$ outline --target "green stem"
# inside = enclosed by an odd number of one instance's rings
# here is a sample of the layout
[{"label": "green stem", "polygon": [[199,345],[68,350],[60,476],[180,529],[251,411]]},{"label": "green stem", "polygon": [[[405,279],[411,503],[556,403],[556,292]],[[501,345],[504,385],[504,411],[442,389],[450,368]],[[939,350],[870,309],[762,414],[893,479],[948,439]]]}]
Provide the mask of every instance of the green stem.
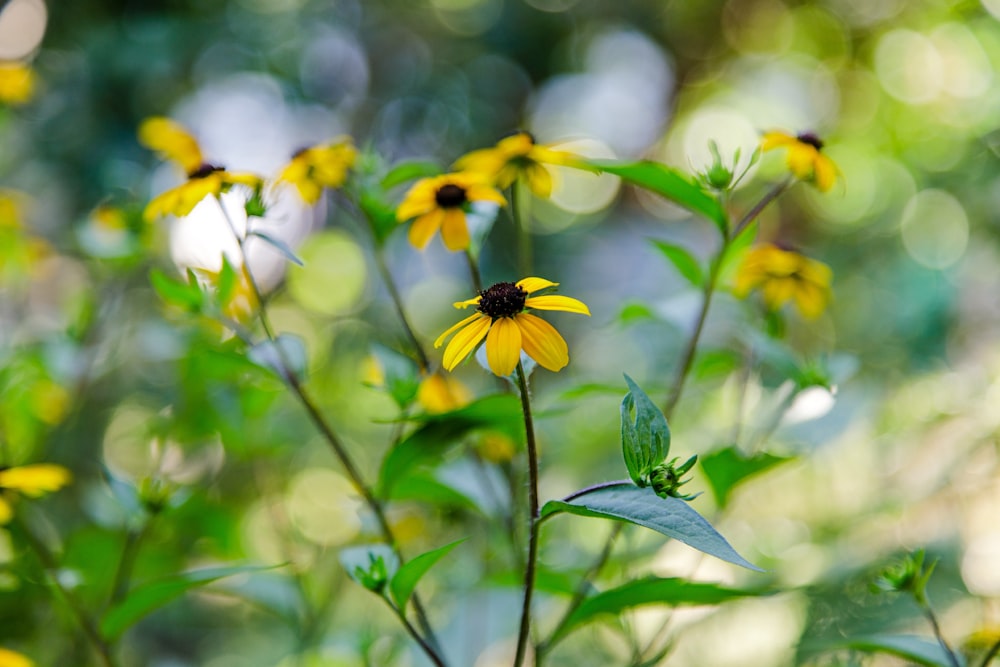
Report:
[{"label": "green stem", "polygon": [[41,564],[51,584],[59,593],[68,608],[77,621],[86,637],[99,657],[101,664],[105,667],[116,667],[117,664],[112,655],[110,645],[101,635],[96,623],[87,612],[83,604],[75,594],[61,583],[56,573],[58,569],[58,564],[54,556],[44,543],[38,538],[31,531],[16,515],[10,525],[15,528]]},{"label": "green stem", "polygon": [[392,609],[409,634],[424,650],[437,667],[446,667],[443,660],[421,635],[406,617],[404,612],[388,601],[388,599],[383,598],[388,606]]},{"label": "green stem", "polygon": [[792,185],[793,179],[789,178],[777,184],[769,191],[764,196],[756,205],[747,212],[733,228],[729,236],[730,239],[735,238],[761,214],[766,207]]},{"label": "green stem", "polygon": [[466,257],[470,277],[475,293],[478,294],[482,292],[482,280],[480,271],[477,260],[469,249],[465,249],[464,253]]},{"label": "green stem", "polygon": [[997,639],[986,654],[980,664],[980,667],[988,667],[989,663],[1000,653],[1000,639]]},{"label": "green stem", "polygon": [[142,542],[147,538],[152,529],[152,525],[155,519],[156,514],[149,514],[144,518],[142,526],[138,529],[131,529],[127,532],[120,560],[115,575],[109,604],[113,605],[124,600],[128,593],[132,574]]},{"label": "green stem", "polygon": [[532,239],[529,231],[522,218],[520,197],[518,195],[518,183],[515,179],[509,188],[510,210],[511,217],[515,231],[518,256],[518,268],[520,277],[526,277],[532,275],[533,259],[533,252]]},{"label": "green stem", "polygon": [[398,316],[405,332],[410,341],[412,347],[422,371],[426,372],[430,367],[429,358],[411,326],[405,311],[401,296],[385,261],[383,249],[377,246],[374,251],[376,265],[393,303]]},{"label": "green stem", "polygon": [[929,603],[923,601],[920,605],[924,613],[931,625],[935,636],[948,657],[950,664],[954,667],[960,667],[960,663],[955,653],[943,635],[937,619]]},{"label": "green stem", "polygon": [[[383,536],[401,563],[405,562],[383,506],[363,477],[346,448],[305,390],[282,348],[278,345],[269,320],[261,291],[248,264],[245,249],[245,239],[238,234],[234,224],[220,199],[215,197],[238,244],[246,274],[258,304],[257,314],[264,333],[275,349],[281,368],[281,373],[286,384],[295,395],[347,474],[350,481],[374,515]],[[433,650],[428,654],[433,661],[442,660],[437,653],[440,645],[430,625],[425,609],[415,593],[412,599],[419,623],[428,641],[420,643],[425,649],[430,646]]]},{"label": "green stem", "polygon": [[526,433],[529,479],[529,527],[528,556],[525,569],[523,601],[514,667],[521,667],[525,656],[530,628],[531,604],[535,581],[539,532],[538,455],[526,377],[522,364],[518,362],[516,372]]}]

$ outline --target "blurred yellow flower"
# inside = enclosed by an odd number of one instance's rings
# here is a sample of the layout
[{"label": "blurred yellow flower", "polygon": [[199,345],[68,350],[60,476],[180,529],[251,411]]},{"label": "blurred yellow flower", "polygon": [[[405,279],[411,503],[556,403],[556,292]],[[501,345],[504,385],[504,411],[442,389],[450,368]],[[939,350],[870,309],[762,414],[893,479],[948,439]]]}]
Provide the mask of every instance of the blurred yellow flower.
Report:
[{"label": "blurred yellow flower", "polygon": [[779,131],[771,131],[764,134],[760,147],[764,151],[782,148],[787,148],[786,160],[789,170],[798,179],[812,183],[822,192],[829,191],[836,182],[838,173],[837,167],[831,159],[822,153],[823,143],[815,134],[805,133],[795,136]]},{"label": "blurred yellow flower", "polygon": [[[231,269],[236,273],[236,280],[227,289],[227,293],[219,296],[219,307],[222,315],[238,322],[247,322],[253,318],[257,310],[259,302],[249,273],[245,266]],[[215,290],[220,290],[222,272],[200,268],[195,270],[196,274]]]},{"label": "blurred yellow flower", "polygon": [[457,309],[476,305],[478,313],[459,322],[444,332],[434,343],[435,348],[439,348],[450,335],[455,334],[444,353],[443,366],[450,371],[464,359],[486,338],[486,356],[490,369],[498,376],[509,376],[519,364],[521,349],[542,367],[557,372],[568,364],[568,346],[556,329],[540,318],[527,312],[526,309],[563,311],[591,315],[586,305],[573,298],[557,295],[528,296],[534,292],[559,285],[543,278],[527,277],[515,283],[502,282],[485,289],[475,298],[454,304]]},{"label": "blurred yellow flower", "polygon": [[0,667],[34,667],[35,663],[22,654],[0,647]]},{"label": "blurred yellow flower", "polygon": [[410,188],[396,212],[397,221],[402,222],[415,218],[409,230],[409,239],[412,245],[419,249],[425,248],[434,234],[440,229],[444,244],[450,251],[459,251],[468,248],[470,241],[466,220],[466,208],[471,202],[490,201],[504,206],[507,202],[498,191],[489,185],[484,176],[470,173],[453,173],[419,180]]},{"label": "blurred yellow flower", "polygon": [[348,137],[334,143],[306,148],[295,153],[290,162],[282,171],[278,180],[293,185],[298,191],[303,200],[309,204],[315,204],[320,198],[323,188],[336,188],[342,186],[346,180],[348,171],[354,164],[357,156],[357,151]]},{"label": "blurred yellow flower", "polygon": [[473,398],[471,391],[462,383],[453,377],[434,372],[428,375],[421,381],[417,394],[417,400],[428,413],[442,413],[458,409],[468,404]]},{"label": "blurred yellow flower", "polygon": [[770,243],[752,248],[745,257],[737,273],[733,292],[740,298],[744,298],[755,289],[760,289],[766,307],[775,312],[792,299],[801,314],[808,318],[818,317],[827,306],[831,298],[830,284],[833,274],[827,265],[792,251],[783,249]]},{"label": "blurred yellow flower", "polygon": [[72,478],[70,471],[61,466],[53,464],[34,464],[11,468],[0,469],[0,524],[4,524],[10,521],[13,516],[13,509],[9,501],[11,492],[15,492],[32,498],[36,498],[58,490],[71,482]]},{"label": "blurred yellow flower", "polygon": [[520,177],[524,178],[528,186],[536,196],[545,198],[551,195],[553,182],[551,172],[543,165],[547,164],[560,165],[568,164],[576,157],[571,154],[554,150],[548,147],[536,144],[532,135],[522,131],[501,140],[494,147],[470,152],[456,161],[453,167],[457,170],[483,174],[492,183],[500,188],[507,188]]},{"label": "blurred yellow flower", "polygon": [[201,150],[196,140],[183,126],[167,118],[153,117],[140,124],[138,135],[140,143],[179,165],[186,173],[188,181],[155,197],[146,207],[143,216],[147,223],[168,215],[182,217],[190,213],[195,206],[208,196],[217,196],[236,185],[243,185],[256,190],[262,186],[261,178],[251,173],[229,173],[222,167],[204,162]]},{"label": "blurred yellow flower", "polygon": [[495,463],[503,463],[512,460],[517,450],[517,445],[509,436],[496,432],[488,432],[483,434],[477,445],[477,450],[485,460]]},{"label": "blurred yellow flower", "polygon": [[0,103],[11,105],[21,105],[30,101],[34,93],[36,81],[35,73],[29,66],[15,62],[0,63]]}]

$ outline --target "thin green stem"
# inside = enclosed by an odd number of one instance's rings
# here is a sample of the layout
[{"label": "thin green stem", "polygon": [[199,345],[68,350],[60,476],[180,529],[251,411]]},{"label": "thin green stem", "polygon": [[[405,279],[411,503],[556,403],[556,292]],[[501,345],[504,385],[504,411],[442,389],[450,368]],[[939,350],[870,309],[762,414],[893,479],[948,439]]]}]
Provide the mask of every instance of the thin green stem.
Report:
[{"label": "thin green stem", "polygon": [[118,566],[115,573],[110,600],[110,604],[115,604],[123,600],[127,596],[130,586],[132,573],[143,541],[147,538],[152,529],[152,525],[157,514],[147,514],[141,526],[137,529],[130,529],[127,533]]},{"label": "thin green stem", "polygon": [[924,601],[922,603],[918,600],[920,604],[921,608],[931,625],[935,636],[948,657],[949,663],[954,667],[960,667],[960,663],[957,656],[944,637],[935,614],[932,608],[928,602]]},{"label": "thin green stem", "polygon": [[515,179],[509,188],[510,212],[515,232],[518,257],[518,268],[520,277],[526,277],[532,275],[533,259],[533,248],[531,235],[521,215],[521,199],[518,195],[518,183]]},{"label": "thin green stem", "polygon": [[997,639],[986,654],[983,659],[980,663],[980,667],[988,667],[989,663],[1000,653],[1000,639]]},{"label": "thin green stem", "polygon": [[482,280],[480,271],[477,260],[469,249],[465,249],[464,253],[466,257],[470,277],[475,293],[478,294],[482,291]]},{"label": "thin green stem", "polygon": [[388,606],[392,609],[409,634],[424,650],[437,667],[446,667],[444,661],[410,622],[406,617],[404,612],[387,600],[388,599],[383,598]]},{"label": "thin green stem", "polygon": [[729,236],[730,239],[735,238],[761,214],[765,208],[791,186],[794,181],[790,178],[776,184],[770,191],[768,191],[760,201],[745,214],[733,228]]},{"label": "thin green stem", "polygon": [[69,589],[62,584],[57,575],[58,563],[55,557],[48,548],[16,515],[10,525],[15,528],[41,564],[51,584],[57,591],[76,620],[104,667],[116,667],[117,663],[112,654],[110,645],[102,636],[94,619],[89,615],[80,599]]},{"label": "thin green stem", "polygon": [[530,627],[531,604],[535,581],[539,532],[538,455],[526,377],[522,364],[518,362],[516,372],[526,433],[529,479],[529,530],[528,551],[523,588],[524,592],[516,653],[513,666],[518,667],[522,665],[526,652]]},{"label": "thin green stem", "polygon": [[[262,293],[247,262],[244,239],[237,231],[221,200],[215,197],[240,249],[244,269],[258,304],[257,315],[264,333],[275,349],[281,368],[281,375],[306,411],[314,425],[328,444],[353,485],[375,517],[381,533],[400,561],[404,562],[397,540],[389,522],[384,508],[372,489],[365,481],[360,471],[342,442],[306,391],[280,345],[276,344],[276,337],[270,324]],[[425,610],[418,596],[414,594],[412,600],[419,624],[427,638],[427,642],[420,642],[423,649],[432,648],[428,655],[435,661],[443,660],[438,654],[440,646],[430,624]]]},{"label": "thin green stem", "polygon": [[392,301],[403,328],[410,342],[422,371],[427,371],[430,367],[429,359],[414,331],[406,314],[401,296],[385,261],[383,249],[376,246],[374,253],[376,265]]}]

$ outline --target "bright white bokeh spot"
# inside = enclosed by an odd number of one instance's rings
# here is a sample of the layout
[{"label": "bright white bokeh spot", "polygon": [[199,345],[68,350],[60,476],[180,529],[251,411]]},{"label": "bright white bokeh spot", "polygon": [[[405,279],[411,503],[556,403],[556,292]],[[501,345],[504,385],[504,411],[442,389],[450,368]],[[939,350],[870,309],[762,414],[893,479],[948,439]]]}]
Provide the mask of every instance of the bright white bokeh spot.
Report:
[{"label": "bright white bokeh spot", "polygon": [[[708,143],[713,140],[717,145],[724,164],[729,167],[733,166],[733,158],[737,150],[741,153],[734,171],[737,176],[745,169],[760,141],[760,133],[757,127],[742,113],[733,108],[709,106],[697,110],[686,119],[681,134],[680,144],[683,155],[677,157],[686,161],[694,171],[705,172],[714,161]],[[743,182],[749,182],[757,166],[754,166],[747,175]]]},{"label": "bright white bokeh spot", "polygon": [[[553,175],[553,190],[550,199],[561,208],[572,213],[581,214],[592,213],[606,208],[614,199],[620,187],[620,178],[609,174],[595,174],[588,171],[568,167],[550,166],[549,170]],[[555,145],[555,149],[594,159],[615,159],[614,150],[600,141],[589,139],[582,139]]]},{"label": "bright white bokeh spot", "polygon": [[965,253],[969,235],[969,222],[964,209],[955,197],[944,191],[931,189],[920,192],[910,199],[903,212],[900,230],[904,246],[911,257],[921,265],[934,269],[944,269],[956,263]]},{"label": "bright white bokeh spot", "polygon": [[996,567],[1000,559],[1000,534],[992,533],[975,538],[967,547],[961,563],[961,574],[964,582],[970,593],[974,595],[989,598],[1000,596],[1000,568]]},{"label": "bright white bokeh spot", "polygon": [[792,404],[786,412],[783,419],[784,424],[794,424],[817,419],[829,413],[835,405],[836,397],[836,388],[829,389],[821,386],[814,386],[799,392]]},{"label": "bright white bokeh spot", "polygon": [[874,61],[876,73],[884,89],[892,96],[904,102],[915,104],[921,104],[930,102],[937,98],[943,88],[945,77],[945,63],[933,42],[922,34],[906,29],[896,29],[882,36],[876,49]]},{"label": "bright white bokeh spot", "polygon": [[937,27],[930,35],[930,40],[935,46],[943,62],[944,69],[947,74],[943,82],[943,90],[954,98],[977,98],[988,92],[993,78],[992,67],[988,57],[979,41],[967,27],[958,23],[950,22]]},{"label": "bright white bokeh spot", "polygon": [[11,0],[0,13],[0,60],[19,60],[30,56],[41,44],[47,24],[47,9],[43,0]]}]

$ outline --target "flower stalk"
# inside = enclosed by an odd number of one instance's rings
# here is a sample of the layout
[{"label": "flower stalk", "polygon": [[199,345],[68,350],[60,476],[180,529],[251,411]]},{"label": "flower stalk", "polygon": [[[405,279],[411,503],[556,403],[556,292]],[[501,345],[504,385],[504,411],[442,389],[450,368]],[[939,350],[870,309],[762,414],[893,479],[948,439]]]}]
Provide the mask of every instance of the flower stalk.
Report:
[{"label": "flower stalk", "polygon": [[522,606],[514,667],[521,667],[525,656],[530,628],[531,604],[535,582],[539,533],[538,456],[526,376],[522,364],[518,362],[516,372],[525,427],[529,477],[529,495],[528,499],[529,527],[528,554],[525,569]]}]

